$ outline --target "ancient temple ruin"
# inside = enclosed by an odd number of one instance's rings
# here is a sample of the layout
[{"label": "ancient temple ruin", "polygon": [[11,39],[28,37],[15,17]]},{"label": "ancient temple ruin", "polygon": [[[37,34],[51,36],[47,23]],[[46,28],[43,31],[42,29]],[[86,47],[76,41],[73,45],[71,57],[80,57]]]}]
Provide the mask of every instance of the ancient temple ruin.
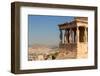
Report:
[{"label": "ancient temple ruin", "polygon": [[62,24],[57,25],[59,26],[60,34],[60,39],[59,48],[65,49],[65,51],[69,51],[74,52],[74,56],[72,57],[77,58],[86,58],[88,53],[88,46],[87,48],[88,44],[87,41],[88,43],[88,18],[86,17],[75,17],[73,21],[64,23]]}]

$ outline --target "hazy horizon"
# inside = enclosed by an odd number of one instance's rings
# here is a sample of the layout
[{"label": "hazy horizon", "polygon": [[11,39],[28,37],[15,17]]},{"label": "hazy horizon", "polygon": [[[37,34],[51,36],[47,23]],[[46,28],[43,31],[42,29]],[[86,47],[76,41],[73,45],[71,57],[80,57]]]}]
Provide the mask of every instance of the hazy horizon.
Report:
[{"label": "hazy horizon", "polygon": [[28,46],[31,46],[35,44],[44,45],[51,46],[55,45],[53,46],[58,46],[59,44],[59,40],[60,42],[59,37],[59,33],[60,35],[58,24],[59,24],[72,21],[74,18],[73,16],[55,16],[41,15],[28,15],[28,40],[29,38],[28,43],[29,43]]}]

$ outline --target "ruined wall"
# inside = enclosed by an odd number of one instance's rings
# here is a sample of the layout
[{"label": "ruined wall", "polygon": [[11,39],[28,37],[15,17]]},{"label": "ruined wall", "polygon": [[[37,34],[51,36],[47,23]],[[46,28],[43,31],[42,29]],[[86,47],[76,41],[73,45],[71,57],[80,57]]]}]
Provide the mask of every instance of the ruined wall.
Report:
[{"label": "ruined wall", "polygon": [[[87,58],[88,54],[88,52],[87,43],[76,43],[78,44],[74,43],[75,44],[71,43],[73,44],[69,43],[71,44],[63,44],[60,46],[61,50],[60,48],[60,53],[66,53],[66,57],[63,57],[67,59],[68,58]],[[64,52],[65,51],[67,52]]]},{"label": "ruined wall", "polygon": [[62,59],[66,59],[77,58],[77,44],[75,42],[74,44],[72,43],[68,44],[62,44],[60,47],[60,55],[62,53],[66,53],[65,57],[63,57],[65,55],[61,56],[64,58]]},{"label": "ruined wall", "polygon": [[89,44],[86,43],[78,43],[77,46],[77,58],[87,58],[88,54],[88,49],[87,45]]}]

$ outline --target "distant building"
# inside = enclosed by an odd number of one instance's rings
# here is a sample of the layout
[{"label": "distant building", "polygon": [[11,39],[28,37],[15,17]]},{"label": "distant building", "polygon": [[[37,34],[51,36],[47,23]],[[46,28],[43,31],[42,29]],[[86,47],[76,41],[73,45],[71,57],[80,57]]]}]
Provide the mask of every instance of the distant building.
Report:
[{"label": "distant building", "polygon": [[65,51],[69,51],[74,52],[74,58],[86,58],[87,57],[88,49],[87,50],[88,42],[88,18],[86,17],[75,17],[74,20],[68,23],[67,22],[62,24],[57,25],[59,26],[60,34],[60,39],[59,48],[63,48],[67,50]]}]

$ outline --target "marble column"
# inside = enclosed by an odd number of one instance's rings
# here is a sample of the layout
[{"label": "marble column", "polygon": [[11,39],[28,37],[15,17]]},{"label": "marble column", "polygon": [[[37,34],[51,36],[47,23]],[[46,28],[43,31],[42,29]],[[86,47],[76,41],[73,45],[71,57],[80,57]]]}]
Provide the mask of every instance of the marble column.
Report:
[{"label": "marble column", "polygon": [[66,40],[65,35],[65,29],[64,31],[64,45]]},{"label": "marble column", "polygon": [[60,37],[59,35],[60,39],[60,44],[62,44],[63,40],[62,41],[63,37],[63,33],[61,29],[60,30]]},{"label": "marble column", "polygon": [[72,37],[71,35],[72,39],[72,43],[74,43],[74,33],[75,35],[73,28],[72,31]]},{"label": "marble column", "polygon": [[70,29],[69,36],[69,42],[72,43],[72,29]]},{"label": "marble column", "polygon": [[75,42],[79,43],[79,28],[77,26],[76,33],[76,39],[77,41]]},{"label": "marble column", "polygon": [[74,33],[74,44],[76,41],[76,29],[73,29]]},{"label": "marble column", "polygon": [[87,34],[87,43],[88,41],[88,28],[86,28]]},{"label": "marble column", "polygon": [[68,30],[66,28],[65,33],[65,44],[69,43],[68,42]]},{"label": "marble column", "polygon": [[85,42],[87,42],[87,29],[85,28],[84,32],[85,38]]},{"label": "marble column", "polygon": [[66,31],[64,29],[64,45],[66,42]]},{"label": "marble column", "polygon": [[67,41],[69,44],[69,29],[67,29]]}]

